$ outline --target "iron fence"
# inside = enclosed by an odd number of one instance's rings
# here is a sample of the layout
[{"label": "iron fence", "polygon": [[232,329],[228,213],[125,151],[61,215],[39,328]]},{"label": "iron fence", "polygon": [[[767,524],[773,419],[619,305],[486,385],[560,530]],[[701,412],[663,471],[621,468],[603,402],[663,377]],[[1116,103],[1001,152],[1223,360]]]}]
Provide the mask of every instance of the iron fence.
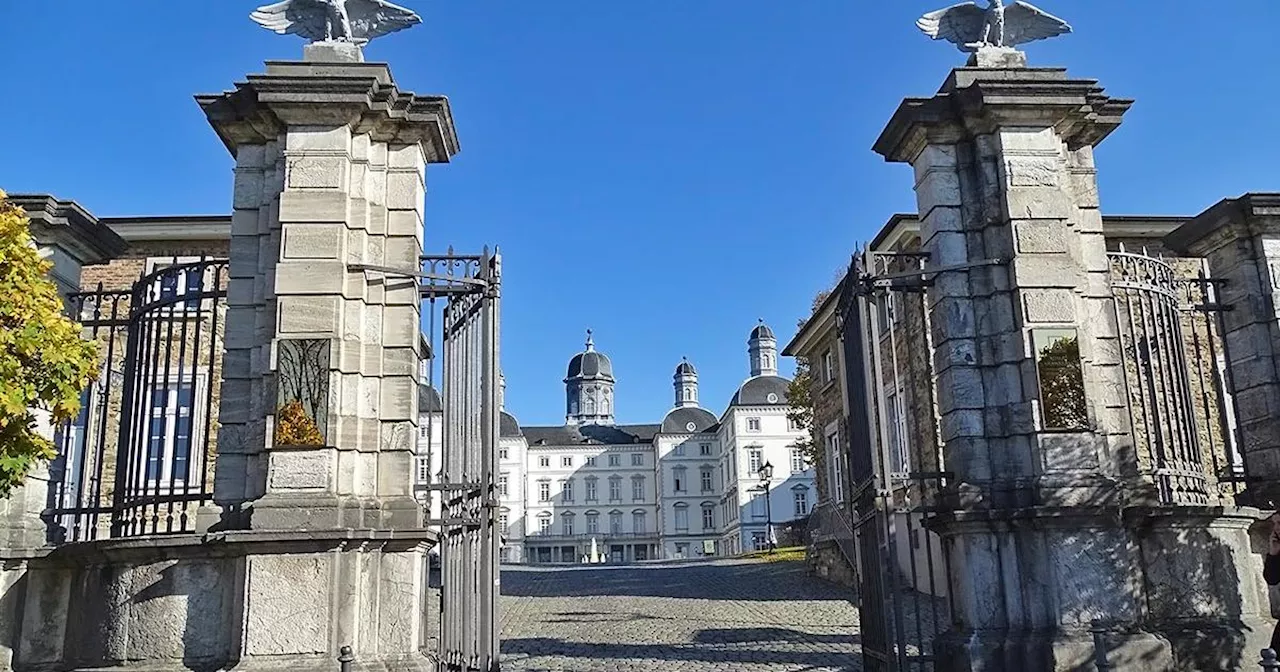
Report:
[{"label": "iron fence", "polygon": [[[498,669],[497,608],[500,532],[497,527],[498,510],[496,463],[499,432],[499,343],[500,259],[486,250],[482,255],[455,255],[451,248],[445,256],[423,256],[420,290],[424,300],[429,348],[440,357],[440,389],[444,409],[441,466],[429,488],[440,496],[441,518],[430,522],[440,530],[441,579],[439,669],[443,672],[487,672]],[[428,369],[428,385],[435,386],[435,365]]]},{"label": "iron fence", "polygon": [[849,390],[848,424],[853,546],[861,586],[863,667],[869,671],[922,672],[936,669],[933,640],[951,620],[948,555],[936,535],[928,530],[928,520],[934,516],[948,477],[942,468],[930,318],[922,293],[932,280],[926,269],[928,254],[913,251],[867,252],[856,256],[841,289],[838,323]]},{"label": "iron fence", "polygon": [[1237,432],[1222,321],[1226,309],[1217,299],[1219,281],[1210,276],[1205,259],[1166,259],[1121,249],[1110,253],[1112,287],[1119,330],[1134,443],[1140,468],[1152,476],[1161,504],[1205,505],[1236,494],[1244,480],[1244,464]]},{"label": "iron fence", "polygon": [[83,392],[79,416],[55,429],[57,456],[50,466],[50,485],[45,518],[49,525],[49,542],[58,543],[147,534],[191,532],[197,507],[209,500],[221,370],[226,260],[202,259],[194,262],[165,264],[146,273],[128,289],[98,288],[69,295],[69,314],[82,324],[85,337],[99,344],[102,364],[98,379]]}]

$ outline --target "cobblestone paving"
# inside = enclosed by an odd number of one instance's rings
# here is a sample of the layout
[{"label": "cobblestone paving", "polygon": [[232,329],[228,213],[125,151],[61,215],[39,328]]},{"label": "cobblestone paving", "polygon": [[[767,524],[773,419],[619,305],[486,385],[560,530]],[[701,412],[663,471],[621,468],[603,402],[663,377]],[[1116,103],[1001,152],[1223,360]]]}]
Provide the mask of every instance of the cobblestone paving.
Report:
[{"label": "cobblestone paving", "polygon": [[802,563],[764,563],[753,561],[720,561],[712,563],[653,565],[594,568],[504,568],[502,574],[501,652],[503,672],[697,672],[726,670],[736,672],[856,672],[861,670],[857,643],[858,615],[838,587],[805,575]]}]

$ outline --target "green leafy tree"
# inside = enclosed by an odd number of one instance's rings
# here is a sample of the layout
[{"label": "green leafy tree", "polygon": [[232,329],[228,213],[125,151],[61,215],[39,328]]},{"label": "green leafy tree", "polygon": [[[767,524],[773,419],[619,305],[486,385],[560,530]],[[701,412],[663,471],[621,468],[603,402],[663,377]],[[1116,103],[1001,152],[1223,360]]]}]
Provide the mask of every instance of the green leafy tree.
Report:
[{"label": "green leafy tree", "polygon": [[[808,428],[809,432],[805,438],[797,440],[793,445],[803,453],[807,462],[814,465],[820,465],[824,459],[820,449],[821,443],[814,421],[813,379],[807,359],[797,356],[795,372],[787,390],[786,397],[789,408],[787,415],[789,420],[797,426]],[[832,291],[824,290],[817,294],[811,303],[811,316],[830,295]],[[803,329],[808,320],[804,319],[798,322],[798,330]]]},{"label": "green leafy tree", "polygon": [[63,302],[55,285],[48,277],[49,263],[40,258],[31,238],[28,219],[23,211],[7,201],[4,192],[0,190],[0,496],[7,496],[15,485],[19,485],[38,460],[50,460],[56,455],[52,442],[37,431],[37,419],[32,409],[48,410],[56,423],[76,417],[79,410],[81,392],[97,374],[98,349],[95,344],[82,338],[80,326],[64,315]]}]

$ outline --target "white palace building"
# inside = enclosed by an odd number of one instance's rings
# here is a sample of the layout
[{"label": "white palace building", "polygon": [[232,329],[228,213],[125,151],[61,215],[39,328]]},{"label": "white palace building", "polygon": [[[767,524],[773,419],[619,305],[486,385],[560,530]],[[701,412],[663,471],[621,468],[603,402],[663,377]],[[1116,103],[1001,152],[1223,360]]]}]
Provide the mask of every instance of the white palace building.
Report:
[{"label": "white palace building", "polygon": [[[505,535],[503,562],[550,563],[619,562],[729,555],[767,547],[770,519],[775,527],[808,514],[817,497],[813,469],[795,447],[806,431],[788,421],[786,395],[789,380],[778,375],[776,338],[764,322],[753,328],[748,341],[750,372],[719,417],[699,404],[698,372],[685,360],[674,369],[674,407],[656,424],[622,425],[615,424],[614,372],[610,358],[595,348],[589,331],[585,349],[570,360],[565,380],[566,420],[562,426],[522,426],[503,409],[499,452],[500,523]],[[425,480],[432,455],[439,455],[438,446],[420,445],[420,482]],[[439,397],[429,388],[423,388],[422,413],[439,414]],[[771,465],[767,504],[761,466]],[[436,418],[423,417],[424,428]]]}]

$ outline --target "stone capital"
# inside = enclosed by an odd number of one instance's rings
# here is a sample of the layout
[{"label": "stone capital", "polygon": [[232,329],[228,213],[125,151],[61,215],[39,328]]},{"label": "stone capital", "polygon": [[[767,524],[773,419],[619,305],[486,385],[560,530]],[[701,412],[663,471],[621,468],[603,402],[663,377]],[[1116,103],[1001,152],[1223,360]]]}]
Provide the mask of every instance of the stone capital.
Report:
[{"label": "stone capital", "polygon": [[445,96],[412,94],[397,87],[386,64],[273,61],[267,63],[267,73],[249,76],[232,91],[196,96],[197,102],[233,156],[241,145],[258,145],[277,140],[289,126],[348,126],[355,134],[369,134],[372,140],[397,144],[421,144],[427,163],[446,163],[460,150],[449,103]]},{"label": "stone capital", "polygon": [[1170,250],[1191,256],[1207,256],[1233,241],[1265,235],[1280,235],[1280,193],[1247,193],[1237,198],[1223,199],[1164,237],[1164,244]]},{"label": "stone capital", "polygon": [[1064,68],[992,68],[964,67],[954,69],[937,94],[930,98],[907,98],[899,107],[872,148],[891,162],[913,162],[928,144],[954,144],[964,138],[991,133],[1002,127],[1053,127],[1071,150],[1097,145],[1117,127],[1133,101],[1110,98],[1094,80],[1069,79]]}]

